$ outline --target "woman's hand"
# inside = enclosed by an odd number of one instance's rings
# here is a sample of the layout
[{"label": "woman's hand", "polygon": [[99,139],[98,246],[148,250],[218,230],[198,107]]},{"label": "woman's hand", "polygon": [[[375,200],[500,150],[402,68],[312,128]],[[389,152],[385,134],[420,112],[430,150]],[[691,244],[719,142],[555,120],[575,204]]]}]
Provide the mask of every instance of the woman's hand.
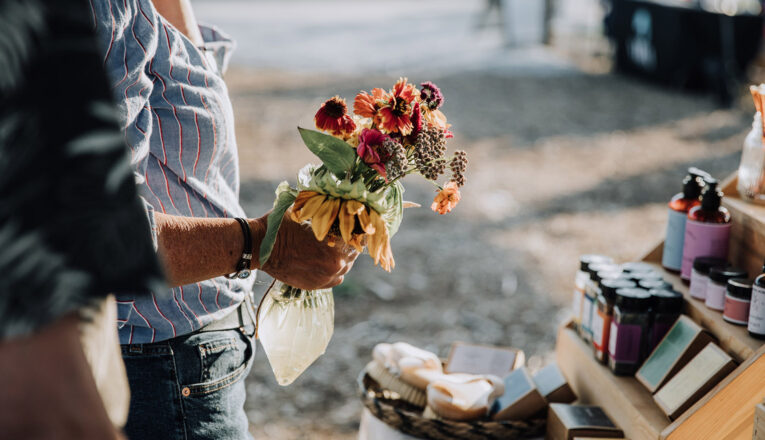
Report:
[{"label": "woman's hand", "polygon": [[[280,226],[273,250],[267,263],[261,269],[273,277],[285,283],[295,287],[308,290],[332,287],[342,283],[344,275],[350,270],[359,253],[341,240],[337,240],[334,246],[329,246],[327,240],[320,242],[316,239],[310,227],[292,221],[289,210],[285,215]],[[261,234],[255,234],[254,252],[256,260],[259,252]],[[261,225],[260,229],[265,231],[266,220],[267,216],[254,220]]]}]

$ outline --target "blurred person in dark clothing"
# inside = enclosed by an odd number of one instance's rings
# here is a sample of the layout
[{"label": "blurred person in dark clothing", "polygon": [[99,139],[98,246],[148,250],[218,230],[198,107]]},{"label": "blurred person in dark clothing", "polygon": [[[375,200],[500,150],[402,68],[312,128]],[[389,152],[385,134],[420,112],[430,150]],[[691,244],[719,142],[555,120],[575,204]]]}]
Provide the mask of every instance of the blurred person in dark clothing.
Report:
[{"label": "blurred person in dark clothing", "polygon": [[116,305],[108,293],[129,290],[162,288],[163,282],[144,209],[138,199],[126,149],[90,20],[90,9],[86,0],[0,0],[0,201],[0,377],[4,378],[0,393],[0,437],[11,439],[117,439],[120,425],[125,422],[129,395],[115,328]]}]

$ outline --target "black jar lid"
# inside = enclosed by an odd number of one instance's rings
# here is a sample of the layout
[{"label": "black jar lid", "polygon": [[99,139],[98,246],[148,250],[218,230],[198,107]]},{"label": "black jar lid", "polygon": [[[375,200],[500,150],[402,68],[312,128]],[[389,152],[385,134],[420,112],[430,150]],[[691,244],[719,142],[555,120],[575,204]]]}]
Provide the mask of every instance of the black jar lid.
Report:
[{"label": "black jar lid", "polygon": [[652,300],[651,294],[647,290],[639,288],[623,288],[617,289],[616,294],[615,305],[621,309],[633,311],[648,311],[650,308]]},{"label": "black jar lid", "polygon": [[621,264],[621,268],[626,272],[655,272],[656,268],[652,265],[648,263],[642,262],[629,262]]},{"label": "black jar lid", "polygon": [[656,313],[682,313],[684,301],[682,294],[670,288],[656,288],[649,290],[649,292],[653,299],[653,308]]},{"label": "black jar lid", "polygon": [[727,285],[727,292],[733,297],[741,299],[751,299],[752,291],[753,280],[748,279],[744,278],[733,278],[728,280]]},{"label": "black jar lid", "polygon": [[653,271],[637,272],[633,272],[629,273],[629,278],[633,280],[637,283],[639,283],[642,281],[652,280],[656,280],[660,281],[664,279],[658,271],[652,270]]},{"label": "black jar lid", "polygon": [[643,279],[638,282],[639,287],[647,290],[656,289],[673,289],[672,284],[663,279],[659,279],[647,278],[648,279]]},{"label": "black jar lid", "polygon": [[695,258],[693,264],[693,269],[697,271],[700,274],[704,275],[708,275],[711,268],[713,267],[726,266],[728,262],[724,259],[716,257],[705,256]]},{"label": "black jar lid", "polygon": [[595,263],[613,263],[613,258],[604,255],[592,254],[587,254],[580,256],[580,270],[587,271],[589,265]]},{"label": "black jar lid", "polygon": [[734,278],[748,278],[748,273],[744,269],[733,267],[712,267],[709,272],[709,279],[717,283],[725,285],[729,279]]},{"label": "black jar lid", "polygon": [[600,288],[601,292],[605,298],[609,301],[614,301],[617,294],[617,290],[621,289],[630,288],[636,288],[637,284],[629,279],[623,278],[617,278],[613,279],[605,279],[601,281]]},{"label": "black jar lid", "polygon": [[604,263],[590,263],[587,268],[586,272],[590,273],[590,278],[594,280],[597,272],[604,271],[608,271],[619,270],[619,267],[613,263],[602,262]]}]

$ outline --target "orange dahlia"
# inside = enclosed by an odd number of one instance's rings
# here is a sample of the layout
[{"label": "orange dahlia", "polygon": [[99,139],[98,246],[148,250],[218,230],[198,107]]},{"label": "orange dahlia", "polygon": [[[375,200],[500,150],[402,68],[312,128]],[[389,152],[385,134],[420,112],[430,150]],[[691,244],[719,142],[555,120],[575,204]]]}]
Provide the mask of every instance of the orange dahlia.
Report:
[{"label": "orange dahlia", "polygon": [[419,96],[419,92],[413,84],[409,84],[406,78],[401,78],[396,83],[388,96],[384,106],[378,110],[375,119],[375,123],[382,129],[392,133],[398,132],[405,136],[410,134],[413,129],[412,115],[413,111],[413,101]]},{"label": "orange dahlia", "polygon": [[336,96],[324,102],[316,114],[314,119],[316,127],[320,130],[328,132],[334,136],[341,137],[344,139],[350,136],[354,131],[357,126],[347,111],[346,101],[338,96]]}]

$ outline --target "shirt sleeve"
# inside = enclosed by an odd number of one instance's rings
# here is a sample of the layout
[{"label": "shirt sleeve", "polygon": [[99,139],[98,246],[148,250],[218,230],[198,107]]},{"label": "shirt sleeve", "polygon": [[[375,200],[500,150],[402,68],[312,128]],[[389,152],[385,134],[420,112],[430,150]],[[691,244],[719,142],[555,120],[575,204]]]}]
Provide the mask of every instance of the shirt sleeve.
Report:
[{"label": "shirt sleeve", "polygon": [[0,15],[7,19],[0,29],[0,39],[10,44],[0,45],[0,186],[0,334],[0,340],[29,334],[69,313],[88,307],[112,292],[153,290],[162,287],[162,273],[147,230],[151,227],[137,193],[127,153],[92,27],[86,0],[61,0],[44,4],[30,3],[25,8],[5,9],[6,0],[0,0]]},{"label": "shirt sleeve", "polygon": [[[151,73],[152,60],[156,53],[160,17],[149,0],[129,0],[125,1],[103,0],[91,0],[90,4],[95,35],[103,60],[103,66],[111,85],[112,94],[115,100],[120,125],[125,134],[124,139],[130,150],[130,162],[137,186],[143,184],[147,165],[150,155],[149,144],[146,140],[147,134],[152,132],[154,122],[150,115],[150,99],[156,78]],[[141,196],[150,230],[153,245],[157,248],[157,233],[155,219],[155,208]]]},{"label": "shirt sleeve", "polygon": [[226,72],[233,52],[236,47],[235,41],[227,34],[212,25],[200,23],[199,27],[204,43],[200,49],[212,55],[218,67],[218,72],[221,76]]}]

